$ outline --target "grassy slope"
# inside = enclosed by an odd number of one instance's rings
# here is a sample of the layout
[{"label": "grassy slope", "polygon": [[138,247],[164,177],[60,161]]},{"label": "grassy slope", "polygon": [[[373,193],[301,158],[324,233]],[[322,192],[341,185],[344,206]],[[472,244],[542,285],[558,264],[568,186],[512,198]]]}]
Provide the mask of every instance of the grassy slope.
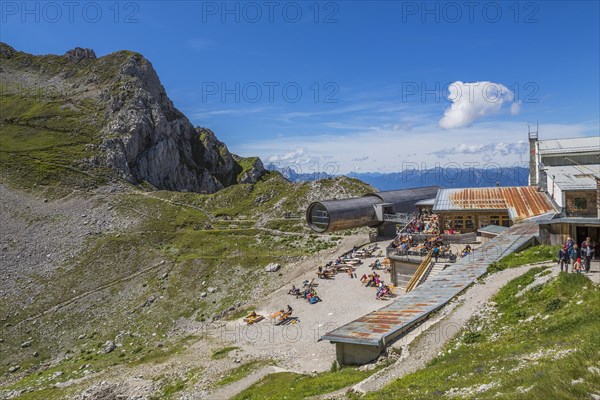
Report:
[{"label": "grassy slope", "polygon": [[519,252],[509,254],[497,262],[492,264],[488,268],[488,272],[491,273],[503,270],[507,268],[510,268],[532,263],[556,260],[558,254],[559,246],[540,245],[531,247]]},{"label": "grassy slope", "polygon": [[236,400],[278,400],[284,398],[289,400],[300,399],[304,399],[313,396],[332,392],[356,383],[365,379],[377,371],[376,370],[366,371],[361,371],[356,368],[344,368],[340,370],[313,375],[304,375],[287,372],[272,374],[266,376],[256,383],[233,398]]},{"label": "grassy slope", "polygon": [[[333,245],[335,241],[308,236],[281,236],[253,227],[255,220],[269,214],[277,216],[285,210],[297,212],[306,205],[310,184],[291,184],[276,174],[271,174],[258,184],[233,186],[213,195],[165,192],[117,193],[109,199],[114,209],[124,217],[140,217],[142,222],[127,232],[90,237],[84,252],[55,273],[51,281],[46,282],[42,295],[9,321],[14,324],[86,291],[128,276],[146,267],[159,266],[144,275],[117,283],[69,307],[41,317],[12,329],[1,350],[6,368],[18,362],[23,370],[40,371],[41,375],[33,374],[10,388],[44,388],[58,381],[83,377],[82,365],[89,364],[86,369],[98,371],[114,364],[134,364],[147,362],[157,356],[173,354],[182,349],[179,338],[166,338],[174,321],[181,317],[205,320],[249,298],[250,292],[268,286],[271,278],[263,273],[263,267],[270,262],[278,262],[284,265],[324,245]],[[121,331],[130,332],[117,353],[97,354],[105,341],[113,338]],[[39,369],[39,364],[56,356],[58,350],[68,357],[50,370]],[[31,351],[9,352],[31,337],[35,343]],[[220,287],[219,292],[203,300],[198,295],[209,286]],[[10,310],[11,299],[2,299],[0,309]],[[305,223],[300,219],[291,221],[300,231]],[[350,181],[361,192],[368,189],[365,185]],[[52,391],[58,399],[70,389]],[[140,307],[150,297],[157,299],[148,307]],[[255,199],[266,196],[270,199],[260,205]],[[60,377],[48,379],[56,371],[64,372]],[[327,186],[338,184],[334,180],[319,184]],[[215,229],[202,229],[208,221]],[[281,209],[273,210],[274,203],[281,203]],[[32,357],[33,350],[40,352],[40,357]],[[84,340],[76,340],[82,333],[87,335]],[[160,278],[168,272],[168,279]],[[157,349],[157,342],[165,345]]]},{"label": "grassy slope", "polygon": [[[235,185],[211,195],[160,191],[116,193],[106,200],[121,217],[141,221],[125,232],[88,236],[82,253],[59,268],[50,279],[42,275],[25,277],[43,284],[42,294],[17,313],[11,312],[15,300],[7,297],[0,299],[0,313],[7,316],[3,344],[0,348],[1,370],[19,363],[22,379],[9,387],[14,389],[34,387],[45,391],[44,398],[59,398],[73,389],[44,389],[58,382],[83,376],[82,364],[96,372],[114,364],[132,364],[150,362],[180,351],[187,338],[166,338],[175,320],[181,317],[205,320],[247,299],[251,291],[269,286],[269,277],[264,276],[263,267],[270,262],[288,263],[299,257],[335,245],[337,238],[310,236],[302,218],[283,218],[287,213],[301,217],[312,195],[329,191],[346,196],[359,195],[373,189],[356,179],[330,179],[317,183],[291,184],[276,173],[269,173],[257,184]],[[76,189],[92,189],[115,179],[114,172],[105,169],[81,166],[80,160],[94,156],[100,143],[99,130],[104,123],[106,105],[78,89],[43,89],[3,83],[0,112],[0,158],[1,182],[37,194],[44,191],[44,197],[58,199]],[[115,69],[135,52],[119,52],[101,59],[73,64],[58,56],[37,57],[19,53],[10,60],[2,60],[2,68],[14,68],[49,78],[56,75],[92,79],[96,89],[115,84],[110,90],[119,90],[120,86],[113,82]],[[97,354],[104,342],[123,331],[127,332],[121,348],[109,354]],[[108,287],[67,306],[40,316],[43,311],[105,285]],[[220,287],[219,293],[202,300],[198,295],[209,286]],[[242,173],[250,167],[254,159],[240,159]],[[304,235],[280,235],[268,229],[299,233]],[[48,369],[47,363],[59,356],[61,363]],[[20,349],[20,344],[32,338],[32,348]],[[151,306],[141,307],[150,297],[155,299]],[[133,275],[146,268],[152,269],[138,276]],[[205,224],[210,224],[214,229],[204,231]],[[59,377],[51,377],[57,371],[63,372]],[[20,298],[27,298],[28,293],[19,293]],[[81,194],[93,196],[93,191]]]},{"label": "grassy slope", "polygon": [[[597,366],[600,361],[598,346],[600,311],[600,290],[582,275],[561,274],[558,278],[542,286],[535,287],[519,298],[514,295],[534,280],[535,275],[541,272],[543,268],[536,268],[511,282],[500,291],[493,301],[497,302],[497,311],[485,320],[472,319],[459,336],[450,341],[443,352],[424,369],[398,380],[379,391],[367,395],[366,399],[395,398],[428,399],[440,396],[453,388],[463,395],[458,398],[473,398],[474,392],[460,392],[463,388],[477,388],[484,384],[496,385],[491,389],[477,394],[476,398],[531,399],[560,399],[589,398],[589,393],[600,391],[600,376],[589,371],[588,367]],[[534,353],[548,351],[547,355],[534,361]],[[563,357],[555,356],[558,351],[574,351]],[[572,384],[573,380],[583,379],[582,383]],[[533,317],[533,321],[525,322],[529,317]]]},{"label": "grassy slope", "polygon": [[[3,69],[17,71],[25,76],[36,76],[43,84],[27,78],[14,82],[1,82],[0,105],[0,166],[2,172],[2,180],[20,187],[57,186],[69,189],[102,185],[115,174],[106,168],[83,168],[77,161],[96,155],[96,147],[100,142],[99,130],[106,122],[107,105],[98,100],[98,96],[89,94],[106,87],[113,91],[120,88],[114,81],[117,72],[129,56],[142,56],[128,51],[120,51],[93,61],[87,60],[77,63],[69,62],[65,57],[52,55],[35,56],[17,51],[11,59],[1,59]],[[70,87],[73,82],[80,82],[76,87]]]}]

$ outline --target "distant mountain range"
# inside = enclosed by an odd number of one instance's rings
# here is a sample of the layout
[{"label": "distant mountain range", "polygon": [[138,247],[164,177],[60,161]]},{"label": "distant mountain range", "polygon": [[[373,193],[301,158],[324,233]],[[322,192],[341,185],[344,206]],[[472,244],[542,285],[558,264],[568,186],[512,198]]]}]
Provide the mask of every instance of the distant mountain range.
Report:
[{"label": "distant mountain range", "polygon": [[436,185],[448,188],[475,187],[508,186],[524,186],[528,184],[528,179],[529,169],[521,167],[502,167],[500,168],[494,168],[480,169],[474,168],[470,169],[448,168],[437,168],[420,171],[408,170],[402,172],[392,173],[352,173],[346,175],[359,179],[381,190],[388,190],[427,186]]},{"label": "distant mountain range", "polygon": [[[371,172],[346,174],[346,176],[359,179],[364,182],[381,190],[389,190],[436,185],[448,188],[506,186],[524,186],[528,184],[529,168],[516,167],[485,168],[467,168],[463,169],[455,168],[437,168],[420,171],[410,170],[399,172],[385,173]],[[323,172],[307,173],[297,173],[291,168],[287,167],[279,169],[274,164],[268,164],[265,169],[279,172],[290,181],[295,182],[311,181],[333,177]]]},{"label": "distant mountain range", "polygon": [[270,171],[277,171],[281,173],[285,178],[292,182],[303,182],[314,181],[322,179],[331,178],[335,175],[330,175],[324,172],[298,173],[292,168],[288,166],[284,167],[278,167],[272,163],[268,163],[264,168]]}]

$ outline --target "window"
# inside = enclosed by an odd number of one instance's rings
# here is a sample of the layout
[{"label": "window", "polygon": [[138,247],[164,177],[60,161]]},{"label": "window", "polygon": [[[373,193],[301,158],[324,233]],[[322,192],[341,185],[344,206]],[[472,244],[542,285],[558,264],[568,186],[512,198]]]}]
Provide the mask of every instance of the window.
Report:
[{"label": "window", "polygon": [[312,206],[309,212],[309,221],[308,221],[312,228],[318,232],[324,232],[329,226],[329,222],[330,222],[327,210],[323,205],[318,203]]},{"label": "window", "polygon": [[576,198],[575,197],[574,202],[575,209],[582,210],[588,209],[587,208],[587,199],[585,198]]},{"label": "window", "polygon": [[466,216],[465,219],[465,228],[468,229],[474,229],[475,227],[474,220],[472,216]]},{"label": "window", "polygon": [[461,217],[455,217],[454,220],[454,229],[461,230],[463,226],[463,218]]}]

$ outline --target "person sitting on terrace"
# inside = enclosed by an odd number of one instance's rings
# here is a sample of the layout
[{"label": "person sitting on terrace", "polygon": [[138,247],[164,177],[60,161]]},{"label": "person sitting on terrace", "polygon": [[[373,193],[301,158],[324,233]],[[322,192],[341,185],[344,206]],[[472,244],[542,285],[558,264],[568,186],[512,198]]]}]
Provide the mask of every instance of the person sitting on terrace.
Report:
[{"label": "person sitting on terrace", "polygon": [[436,264],[438,261],[438,259],[440,254],[440,250],[438,246],[437,245],[433,248],[432,252],[432,256],[434,257]]},{"label": "person sitting on terrace", "polygon": [[449,261],[451,262],[455,262],[456,260],[456,255],[452,253],[452,250],[449,250],[447,256]]},{"label": "person sitting on terrace", "polygon": [[288,290],[288,294],[293,295],[301,295],[301,294],[300,290],[293,285],[291,290],[290,288],[289,292]]}]

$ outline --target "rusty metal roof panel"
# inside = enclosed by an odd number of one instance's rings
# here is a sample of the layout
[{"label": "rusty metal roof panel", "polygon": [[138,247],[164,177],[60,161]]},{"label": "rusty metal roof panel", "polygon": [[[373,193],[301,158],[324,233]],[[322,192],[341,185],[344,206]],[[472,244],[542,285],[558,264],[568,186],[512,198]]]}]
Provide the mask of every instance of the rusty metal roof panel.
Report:
[{"label": "rusty metal roof panel", "polygon": [[478,188],[444,189],[439,190],[433,207],[433,212],[446,211],[489,211],[500,210],[507,211],[510,217],[515,221],[543,214],[548,212],[555,211],[553,206],[545,193],[539,191],[537,187],[531,186],[524,186],[522,187],[496,187]]},{"label": "rusty metal roof panel", "polygon": [[538,225],[533,222],[524,222],[513,226],[477,249],[474,253],[442,271],[437,275],[416,288],[408,294],[402,295],[392,303],[324,335],[321,340],[376,346],[381,346],[395,339],[431,313],[444,305],[478,278],[485,273],[489,264],[518,249],[531,240],[538,232]]},{"label": "rusty metal roof panel", "polygon": [[526,186],[522,187],[510,187],[498,188],[501,189],[506,200],[509,215],[513,221],[533,217],[555,211],[554,207],[545,193],[539,191],[537,187],[531,186]]}]

